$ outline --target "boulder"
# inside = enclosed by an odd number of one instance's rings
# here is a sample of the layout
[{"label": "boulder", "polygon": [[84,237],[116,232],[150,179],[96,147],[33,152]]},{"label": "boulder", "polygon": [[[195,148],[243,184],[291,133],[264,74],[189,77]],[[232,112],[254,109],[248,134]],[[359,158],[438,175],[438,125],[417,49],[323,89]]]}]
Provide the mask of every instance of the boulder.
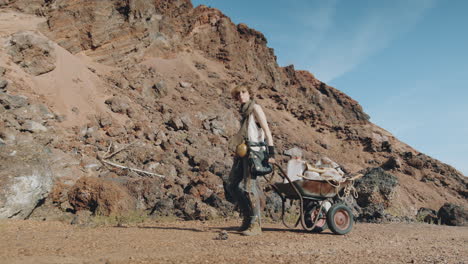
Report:
[{"label": "boulder", "polygon": [[364,176],[360,179],[356,181],[355,186],[358,193],[358,197],[356,200],[360,212],[358,218],[363,220],[374,221],[385,218],[385,209],[389,207],[390,202],[394,195],[396,186],[398,185],[398,178],[392,174],[388,173],[379,167],[368,169],[364,172]]},{"label": "boulder", "polygon": [[30,31],[26,31],[13,34],[10,39],[8,48],[8,52],[14,62],[20,66],[28,73],[37,76],[51,71],[55,69],[56,57],[53,45],[50,42],[47,38]]},{"label": "boulder", "polygon": [[437,212],[434,210],[429,208],[425,208],[423,207],[418,210],[416,217],[417,220],[422,222],[429,223],[433,224],[438,222]]},{"label": "boulder", "polygon": [[187,130],[187,126],[186,125],[180,117],[172,117],[167,123],[170,127],[177,131],[178,130]]},{"label": "boulder", "polygon": [[191,83],[182,81],[180,82],[179,83],[180,87],[183,88],[189,88],[193,85]]},{"label": "boulder", "polygon": [[0,90],[6,89],[7,88],[9,83],[8,82],[7,80],[1,79],[0,80]]},{"label": "boulder", "polygon": [[163,196],[162,178],[141,178],[137,179],[129,180],[125,185],[131,195],[136,199],[137,203],[137,209],[148,210],[151,208],[152,212],[161,210],[161,215],[167,215],[166,211],[172,209],[174,205],[169,206],[166,201],[162,201],[164,194]]},{"label": "boulder", "polygon": [[450,203],[445,203],[439,210],[437,214],[441,224],[453,226],[467,226],[468,224],[468,210],[464,207]]},{"label": "boulder", "polygon": [[0,218],[12,218],[23,219],[27,218],[39,203],[47,196],[51,189],[53,184],[53,174],[50,167],[49,160],[49,154],[47,150],[39,145],[31,144],[19,145],[14,145],[11,146],[5,145],[0,146],[0,187],[0,214]]},{"label": "boulder", "polygon": [[402,165],[400,159],[395,157],[390,157],[381,167],[385,170],[391,170],[401,168]]},{"label": "boulder", "polygon": [[130,106],[130,101],[129,99],[124,97],[115,96],[111,98],[110,98],[105,101],[105,104],[107,104],[113,112],[118,113],[127,114],[129,111],[131,107]]},{"label": "boulder", "polygon": [[208,220],[216,218],[218,214],[217,210],[209,205],[196,199],[190,195],[185,195],[177,200],[176,206],[182,213],[181,217],[187,220]]},{"label": "boulder", "polygon": [[164,81],[159,81],[151,87],[155,94],[156,98],[161,98],[167,95],[168,94],[168,90],[167,86]]},{"label": "boulder", "polygon": [[34,14],[40,14],[41,12],[42,6],[48,1],[44,0],[0,0],[0,6],[5,5],[9,5],[15,9],[16,9],[25,13]]},{"label": "boulder", "polygon": [[169,216],[174,214],[174,203],[173,199],[169,198],[164,198],[156,202],[150,214],[156,216]]},{"label": "boulder", "polygon": [[48,130],[46,127],[39,123],[31,120],[28,120],[22,125],[22,129],[26,131],[28,131],[34,133],[47,132]]},{"label": "boulder", "polygon": [[28,103],[28,98],[24,96],[18,95],[12,95],[6,94],[2,93],[4,94],[0,94],[0,105],[2,105],[6,110],[20,108],[26,106]]}]

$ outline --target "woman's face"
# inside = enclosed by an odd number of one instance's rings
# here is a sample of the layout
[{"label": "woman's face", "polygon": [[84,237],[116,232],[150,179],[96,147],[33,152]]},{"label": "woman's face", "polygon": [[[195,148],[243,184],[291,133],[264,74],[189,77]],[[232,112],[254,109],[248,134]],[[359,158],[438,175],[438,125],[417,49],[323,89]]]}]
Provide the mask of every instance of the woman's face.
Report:
[{"label": "woman's face", "polygon": [[241,103],[245,103],[249,101],[250,99],[250,95],[248,91],[246,90],[242,90],[238,93],[237,98]]}]

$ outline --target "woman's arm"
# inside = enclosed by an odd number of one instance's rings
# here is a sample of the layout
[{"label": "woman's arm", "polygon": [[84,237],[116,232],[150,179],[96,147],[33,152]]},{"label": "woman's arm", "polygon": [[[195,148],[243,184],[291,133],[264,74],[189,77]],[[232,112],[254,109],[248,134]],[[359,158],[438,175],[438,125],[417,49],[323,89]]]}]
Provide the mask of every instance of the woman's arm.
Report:
[{"label": "woman's arm", "polygon": [[269,128],[265,114],[262,109],[260,105],[256,104],[255,103],[253,111],[254,109],[254,115],[257,121],[260,125],[260,126],[263,130],[265,132],[266,140],[268,146],[273,146],[273,140],[271,132]]}]

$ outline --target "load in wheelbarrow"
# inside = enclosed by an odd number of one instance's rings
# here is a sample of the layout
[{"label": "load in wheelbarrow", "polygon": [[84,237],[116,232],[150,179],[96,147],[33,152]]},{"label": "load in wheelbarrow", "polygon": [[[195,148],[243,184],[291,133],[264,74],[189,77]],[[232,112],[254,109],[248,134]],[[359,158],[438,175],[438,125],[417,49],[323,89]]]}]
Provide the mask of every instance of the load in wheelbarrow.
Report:
[{"label": "load in wheelbarrow", "polygon": [[[321,181],[317,180],[300,180],[292,181],[279,165],[275,163],[278,173],[285,182],[270,183],[272,187],[281,198],[282,202],[282,221],[285,226],[289,228],[296,228],[300,223],[305,230],[312,232],[321,232],[329,228],[334,234],[343,235],[348,233],[353,229],[354,220],[352,212],[350,208],[344,204],[342,198],[352,193],[354,189],[353,185],[354,181],[362,176],[362,174],[351,177],[346,177],[341,181],[325,180]],[[300,214],[294,225],[290,225],[285,218],[286,204],[287,200],[298,200],[300,205]]]}]

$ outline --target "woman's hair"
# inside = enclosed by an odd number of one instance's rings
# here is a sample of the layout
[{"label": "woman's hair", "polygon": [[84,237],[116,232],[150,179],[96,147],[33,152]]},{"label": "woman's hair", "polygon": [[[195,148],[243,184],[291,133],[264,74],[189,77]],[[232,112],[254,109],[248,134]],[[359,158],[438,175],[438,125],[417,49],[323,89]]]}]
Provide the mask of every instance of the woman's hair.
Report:
[{"label": "woman's hair", "polygon": [[254,90],[252,89],[252,85],[251,85],[248,83],[245,82],[239,85],[238,85],[231,90],[231,95],[234,99],[241,91],[245,90],[248,91],[251,97],[254,96]]}]

